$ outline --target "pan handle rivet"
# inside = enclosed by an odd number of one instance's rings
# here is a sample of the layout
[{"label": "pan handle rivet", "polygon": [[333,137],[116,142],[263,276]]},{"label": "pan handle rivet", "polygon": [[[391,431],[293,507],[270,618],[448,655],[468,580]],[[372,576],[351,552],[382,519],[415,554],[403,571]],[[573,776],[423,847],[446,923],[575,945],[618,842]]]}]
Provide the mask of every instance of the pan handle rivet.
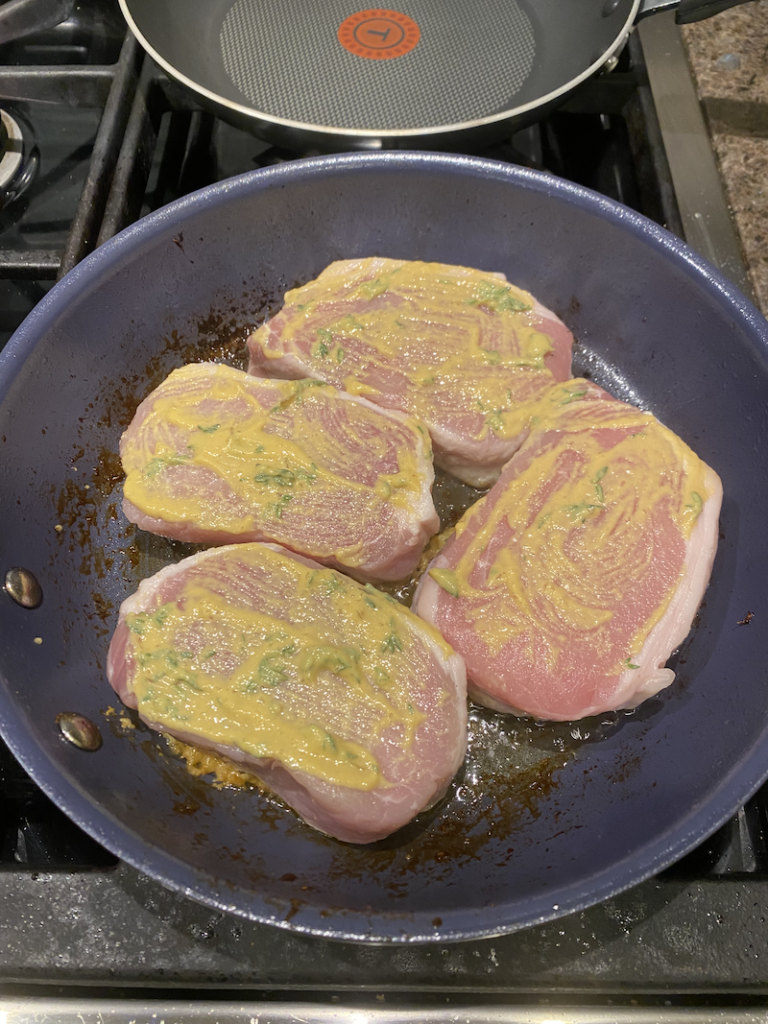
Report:
[{"label": "pan handle rivet", "polygon": [[28,570],[21,567],[13,567],[6,572],[4,584],[4,589],[15,602],[24,608],[33,609],[41,604],[43,597],[42,588],[34,575]]},{"label": "pan handle rivet", "polygon": [[56,721],[65,739],[80,749],[88,751],[97,751],[102,745],[102,737],[99,729],[89,718],[74,712],[64,712],[57,716]]},{"label": "pan handle rivet", "polygon": [[607,17],[614,13],[619,6],[621,0],[606,0],[602,9],[602,16]]}]

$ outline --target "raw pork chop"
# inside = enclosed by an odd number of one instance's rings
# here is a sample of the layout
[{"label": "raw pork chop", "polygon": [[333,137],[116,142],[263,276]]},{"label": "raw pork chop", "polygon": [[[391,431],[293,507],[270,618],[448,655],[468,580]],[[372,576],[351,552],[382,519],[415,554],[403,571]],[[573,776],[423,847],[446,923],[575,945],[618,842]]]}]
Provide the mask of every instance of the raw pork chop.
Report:
[{"label": "raw pork chop", "polygon": [[410,417],[378,408],[317,381],[268,381],[222,365],[192,364],[176,370],[142,402],[121,441],[120,451],[126,474],[123,509],[128,519],[144,529],[175,539],[215,544],[259,540],[275,541],[364,579],[400,579],[414,570],[424,545],[439,526],[430,491],[434,476],[427,430]]},{"label": "raw pork chop", "polygon": [[435,626],[466,660],[471,696],[492,708],[546,719],[569,720],[636,705],[671,683],[675,673],[663,665],[688,633],[708,582],[717,544],[721,486],[719,479],[680,439],[651,416],[613,398],[584,380],[553,387],[553,401],[540,410],[540,421],[490,492],[467,512],[421,582],[412,607]]},{"label": "raw pork chop", "polygon": [[431,434],[437,464],[477,488],[492,483],[525,436],[528,424],[527,405],[555,380],[570,378],[572,335],[562,322],[527,293],[507,283],[504,275],[448,265],[380,259],[333,262],[316,280],[286,293],[284,309],[249,338],[251,374],[291,378],[314,377],[368,398],[375,404],[408,412],[425,422]]},{"label": "raw pork chop", "polygon": [[137,592],[123,603],[108,655],[107,675],[118,695],[152,727],[188,743],[208,748],[255,773],[316,829],[348,842],[368,843],[389,835],[442,796],[462,761],[466,744],[466,678],[462,661],[432,628],[385,594],[273,545],[247,544],[207,550],[166,568],[141,583]]}]

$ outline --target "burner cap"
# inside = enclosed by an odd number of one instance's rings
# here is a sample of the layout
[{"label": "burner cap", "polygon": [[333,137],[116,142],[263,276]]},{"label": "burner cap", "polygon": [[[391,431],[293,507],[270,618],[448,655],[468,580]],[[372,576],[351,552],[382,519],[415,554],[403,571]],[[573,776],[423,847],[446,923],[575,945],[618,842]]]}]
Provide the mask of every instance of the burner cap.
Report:
[{"label": "burner cap", "polygon": [[5,208],[25,191],[35,176],[39,165],[39,153],[32,128],[26,120],[15,111],[12,115],[7,109],[0,109],[0,209]]},{"label": "burner cap", "polygon": [[0,154],[0,190],[6,191],[18,174],[22,163],[24,152],[24,137],[19,123],[5,110],[0,110]]}]

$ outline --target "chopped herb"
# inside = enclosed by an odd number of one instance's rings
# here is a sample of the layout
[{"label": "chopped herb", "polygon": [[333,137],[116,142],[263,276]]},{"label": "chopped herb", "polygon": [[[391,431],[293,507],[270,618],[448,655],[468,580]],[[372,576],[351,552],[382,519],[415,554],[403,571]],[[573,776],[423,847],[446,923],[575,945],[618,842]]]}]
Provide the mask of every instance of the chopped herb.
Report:
[{"label": "chopped herb", "polygon": [[276,471],[262,471],[254,476],[254,481],[260,483],[267,485],[274,485],[280,487],[292,487],[296,479],[296,474],[292,471],[288,469],[281,469]]},{"label": "chopped herb", "polygon": [[608,466],[603,466],[598,472],[593,482],[595,487],[597,498],[600,503],[604,503],[605,498],[603,489],[600,482],[608,471]]},{"label": "chopped herb", "polygon": [[500,430],[504,427],[504,422],[503,418],[506,410],[502,409],[492,409],[484,404],[480,398],[476,398],[476,403],[479,409],[485,413],[485,421],[491,430]]},{"label": "chopped herb", "polygon": [[344,587],[339,577],[336,574],[332,573],[324,579],[326,591],[329,595],[336,592],[344,592]]},{"label": "chopped herb", "polygon": [[170,604],[165,604],[158,609],[152,618],[156,625],[162,626],[170,614],[171,608]]},{"label": "chopped herb", "polygon": [[219,423],[206,427],[198,424],[198,430],[199,430],[205,433],[212,433],[219,429],[220,424]]},{"label": "chopped herb", "polygon": [[310,471],[300,468],[290,470],[286,468],[277,470],[263,470],[254,476],[254,481],[268,486],[275,486],[281,488],[292,488],[298,482],[313,484],[317,476],[317,466],[313,463]]},{"label": "chopped herb", "polygon": [[477,285],[473,298],[466,303],[472,306],[483,306],[490,310],[498,312],[517,312],[531,310],[531,306],[514,295],[510,287],[488,281],[482,281]]},{"label": "chopped herb", "polygon": [[631,658],[627,658],[623,663],[627,668],[632,669],[638,669],[642,666],[632,663]]},{"label": "chopped herb", "polygon": [[151,460],[143,469],[143,474],[145,478],[150,479],[157,475],[160,471],[169,466],[181,464],[193,457],[194,453],[194,448],[188,445],[185,451],[174,456],[161,457],[157,457]]},{"label": "chopped herb", "polygon": [[320,645],[306,649],[302,654],[300,662],[301,673],[309,675],[324,672],[330,672],[336,674],[340,674],[352,668],[360,657],[360,652],[353,648],[340,648],[329,645]]},{"label": "chopped herb", "polygon": [[361,297],[369,301],[377,297],[387,291],[387,282],[385,278],[377,278],[370,281],[364,282],[358,287],[357,292]]},{"label": "chopped herb", "polygon": [[390,620],[391,632],[384,641],[381,647],[381,653],[395,653],[396,651],[401,652],[403,649],[402,642],[397,634],[396,627],[394,620]]},{"label": "chopped herb", "polygon": [[282,656],[280,652],[272,652],[263,656],[259,663],[258,672],[258,677],[262,685],[272,688],[285,681],[288,677],[287,668],[281,661]]},{"label": "chopped herb", "polygon": [[603,509],[605,505],[599,504],[594,504],[586,502],[567,506],[563,506],[562,510],[575,519],[580,519],[583,525],[590,513],[596,510]]},{"label": "chopped herb", "polygon": [[566,396],[561,403],[561,405],[569,404],[581,398],[586,394],[588,389],[584,388],[585,389],[569,391],[565,388],[563,392]]},{"label": "chopped herb", "polygon": [[291,394],[270,409],[270,413],[275,413],[284,410],[292,403],[301,404],[303,400],[303,392],[309,388],[318,387],[324,387],[328,386],[325,381],[308,378],[294,382],[295,386]]},{"label": "chopped herb", "polygon": [[346,314],[339,322],[338,326],[343,330],[347,331],[364,330],[366,326],[361,323],[351,314]]},{"label": "chopped herb", "polygon": [[292,500],[292,495],[285,494],[281,496],[280,500],[271,506],[268,506],[272,511],[276,518],[281,519],[286,504]]},{"label": "chopped herb", "polygon": [[339,346],[336,352],[336,359],[339,364],[344,360],[345,356],[345,352],[343,348]]},{"label": "chopped herb", "polygon": [[203,691],[200,688],[193,679],[187,676],[179,676],[174,682],[174,686],[178,689],[185,689],[199,693]]}]

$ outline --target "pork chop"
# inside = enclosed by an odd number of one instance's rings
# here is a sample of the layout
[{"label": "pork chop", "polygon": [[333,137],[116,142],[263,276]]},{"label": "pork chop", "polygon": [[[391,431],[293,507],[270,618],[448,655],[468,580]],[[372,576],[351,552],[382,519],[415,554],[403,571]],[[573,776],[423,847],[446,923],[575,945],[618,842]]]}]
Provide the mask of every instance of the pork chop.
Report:
[{"label": "pork chop", "polygon": [[175,539],[213,544],[261,540],[274,541],[364,579],[394,580],[408,575],[415,568],[425,543],[440,526],[430,493],[434,476],[427,430],[410,417],[377,407],[316,380],[284,381],[259,379],[229,367],[207,363],[188,365],[174,372],[142,402],[121,440],[120,453],[126,474],[123,508],[127,518],[145,530]]},{"label": "pork chop", "polygon": [[374,258],[334,262],[316,280],[286,293],[284,309],[249,337],[249,373],[272,377],[321,379],[367,398],[377,405],[410,413],[425,423],[431,434],[436,464],[475,487],[489,486],[520,444],[528,428],[527,406],[554,381],[570,378],[572,335],[560,319],[526,292],[508,283],[503,275],[455,266]]},{"label": "pork chop", "polygon": [[587,381],[557,385],[523,446],[509,462],[495,486],[463,516],[454,533],[422,579],[412,606],[416,612],[439,629],[466,662],[472,698],[497,710],[555,720],[573,720],[611,710],[634,707],[674,681],[674,672],[664,666],[671,653],[686,637],[707,585],[716,550],[722,488],[718,477],[679,438],[649,414],[614,399]]},{"label": "pork chop", "polygon": [[389,835],[442,797],[463,759],[466,745],[466,680],[463,662],[433,629],[387,595],[276,546],[253,543],[210,549],[167,567],[141,583],[138,591],[123,603],[108,655],[107,676],[121,699],[155,729],[218,754],[256,774],[316,829],[348,842],[369,843]]}]

